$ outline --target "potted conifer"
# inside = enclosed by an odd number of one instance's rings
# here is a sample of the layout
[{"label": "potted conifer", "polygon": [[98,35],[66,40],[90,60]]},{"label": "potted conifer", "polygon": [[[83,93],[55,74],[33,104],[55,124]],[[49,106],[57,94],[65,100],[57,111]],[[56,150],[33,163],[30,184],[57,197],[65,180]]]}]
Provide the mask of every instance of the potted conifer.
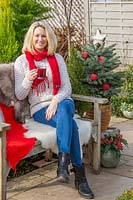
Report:
[{"label": "potted conifer", "polygon": [[[97,31],[97,33],[95,37],[93,37],[93,41],[86,44],[80,49],[82,50],[77,52],[77,55],[80,61],[82,62],[83,68],[81,76],[81,80],[83,84],[85,84],[88,89],[88,95],[91,96],[103,98],[107,98],[109,101],[109,105],[107,105],[107,110],[111,112],[110,102],[111,104],[111,97],[115,95],[118,95],[121,89],[121,87],[123,83],[122,76],[123,78],[123,72],[114,70],[119,67],[120,63],[120,59],[117,55],[115,51],[115,44],[108,46],[105,45],[105,35],[101,35],[99,31]],[[106,130],[109,124],[110,119],[109,119],[106,126],[102,128],[102,132]],[[111,114],[109,114],[109,117],[111,117]],[[105,121],[103,124],[105,125]],[[105,112],[104,115],[102,116],[105,116]]]}]

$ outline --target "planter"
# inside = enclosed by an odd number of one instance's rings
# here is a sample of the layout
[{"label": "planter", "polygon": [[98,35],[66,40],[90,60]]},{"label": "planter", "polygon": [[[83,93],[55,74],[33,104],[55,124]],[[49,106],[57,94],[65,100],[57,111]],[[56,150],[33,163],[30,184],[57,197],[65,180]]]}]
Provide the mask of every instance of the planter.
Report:
[{"label": "planter", "polygon": [[[112,105],[109,104],[105,105],[101,105],[100,109],[101,107],[101,131],[104,132],[106,131],[109,125],[111,118],[112,111],[111,106]],[[94,110],[92,109],[86,113],[86,117],[89,119],[94,119]]]},{"label": "planter", "polygon": [[101,154],[101,164],[103,167],[110,168],[114,168],[118,166],[120,159],[119,155],[115,152],[112,152],[110,149],[109,151],[102,153]]},{"label": "planter", "polygon": [[133,111],[125,111],[127,110],[123,111],[124,118],[125,117],[129,119],[133,119]]}]

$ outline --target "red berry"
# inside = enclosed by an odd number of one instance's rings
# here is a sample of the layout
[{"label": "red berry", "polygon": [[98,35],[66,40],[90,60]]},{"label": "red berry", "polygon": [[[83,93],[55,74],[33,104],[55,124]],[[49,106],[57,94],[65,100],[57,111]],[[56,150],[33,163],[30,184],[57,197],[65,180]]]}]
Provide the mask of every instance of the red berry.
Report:
[{"label": "red berry", "polygon": [[105,84],[107,83],[103,84],[102,88],[104,89],[102,90],[109,90],[110,88],[110,84]]},{"label": "red berry", "polygon": [[99,56],[98,59],[99,62],[103,62],[104,58],[104,56]]},{"label": "red berry", "polygon": [[90,75],[89,78],[94,81],[98,79],[98,75],[93,73],[93,74]]},{"label": "red berry", "polygon": [[83,51],[82,54],[82,58],[87,59],[89,56],[87,52]]}]

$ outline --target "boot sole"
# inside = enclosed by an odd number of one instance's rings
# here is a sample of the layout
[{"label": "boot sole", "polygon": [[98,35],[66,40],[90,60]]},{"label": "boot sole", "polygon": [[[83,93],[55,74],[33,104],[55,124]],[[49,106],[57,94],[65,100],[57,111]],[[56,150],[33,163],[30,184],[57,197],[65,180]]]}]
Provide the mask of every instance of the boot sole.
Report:
[{"label": "boot sole", "polygon": [[79,192],[80,196],[83,198],[90,199],[94,199],[94,196],[90,196],[84,195]]},{"label": "boot sole", "polygon": [[59,176],[58,178],[57,176],[57,181],[58,181],[62,183],[69,183],[69,178],[63,177],[65,176]]}]

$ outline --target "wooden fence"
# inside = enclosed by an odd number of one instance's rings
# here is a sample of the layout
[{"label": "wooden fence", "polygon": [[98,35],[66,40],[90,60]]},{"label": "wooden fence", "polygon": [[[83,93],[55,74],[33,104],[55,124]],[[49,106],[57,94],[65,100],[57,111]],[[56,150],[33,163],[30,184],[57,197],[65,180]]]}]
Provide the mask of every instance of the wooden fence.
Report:
[{"label": "wooden fence", "polygon": [[[47,4],[46,4],[45,0],[36,0],[39,2],[45,5],[49,6],[53,8],[53,10],[50,14],[52,17],[47,20],[48,22],[52,27],[58,29],[56,28],[62,29],[67,26],[67,18],[69,14],[70,11],[71,13],[70,18],[70,26],[73,27],[74,31],[72,35],[72,40],[75,41],[80,41],[81,39],[81,43],[83,42],[82,40],[84,40],[84,36],[82,39],[82,35],[85,35],[84,20],[84,11],[83,13],[84,7],[84,0],[49,0]],[[69,5],[72,3],[72,6]],[[71,8],[71,12],[70,10],[70,6]],[[64,5],[65,3],[65,7]],[[65,9],[66,7],[66,11]]]},{"label": "wooden fence", "polygon": [[[108,45],[113,44],[111,43],[116,43],[116,50],[118,54],[121,58],[122,63],[128,63],[133,64],[133,8],[133,1],[124,2],[116,1],[109,1],[103,2],[103,0],[98,0],[94,2],[87,0],[72,0],[71,22],[70,24],[75,27],[75,31],[73,36],[73,40],[82,40],[81,34],[86,33],[87,38],[89,38],[96,33],[98,27],[101,31],[101,32],[106,34],[106,41]],[[53,8],[52,16],[48,21],[52,27],[61,28],[66,26],[66,19],[64,7],[63,2],[65,2],[68,10],[71,0],[49,0],[49,6]],[[40,2],[45,5],[45,0],[37,0]]]},{"label": "wooden fence", "polygon": [[128,63],[133,64],[133,1],[129,1],[131,2],[90,2],[89,5],[88,9],[89,17],[89,22],[86,21],[87,25],[89,23],[89,29],[88,34],[93,35],[96,31],[98,27],[103,33],[107,34],[106,40],[107,44],[117,43],[116,44],[116,49],[118,54],[120,55],[122,63]]}]

